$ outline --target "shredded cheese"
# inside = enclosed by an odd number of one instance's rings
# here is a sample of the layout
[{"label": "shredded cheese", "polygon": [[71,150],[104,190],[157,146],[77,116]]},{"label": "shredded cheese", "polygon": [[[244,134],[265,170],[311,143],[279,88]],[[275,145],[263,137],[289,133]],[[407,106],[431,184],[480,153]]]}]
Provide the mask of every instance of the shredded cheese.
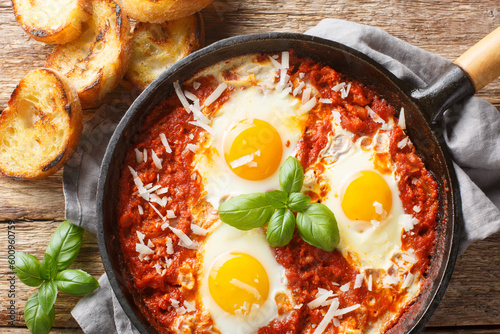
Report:
[{"label": "shredded cheese", "polygon": [[195,224],[191,223],[191,229],[194,234],[204,236],[208,233],[208,230],[205,229]]},{"label": "shredded cheese", "polygon": [[180,85],[179,84],[178,80],[173,83],[174,89],[181,103],[187,112],[191,112],[190,107],[190,105],[185,96]]},{"label": "shredded cheese", "polygon": [[137,163],[141,163],[143,160],[143,156],[142,152],[141,152],[136,148],[135,147],[136,159]]},{"label": "shredded cheese", "polygon": [[358,274],[356,276],[354,287],[354,289],[357,289],[361,287],[364,279],[364,274],[362,273]]},{"label": "shredded cheese", "polygon": [[332,320],[337,309],[338,309],[339,303],[338,299],[336,297],[332,302],[327,312],[321,321],[315,329],[314,333],[312,334],[322,334],[328,325]]},{"label": "shredded cheese", "polygon": [[181,230],[173,227],[169,226],[171,231],[182,241],[185,246],[188,246],[185,248],[189,248],[189,246],[192,246],[194,242]]},{"label": "shredded cheese", "polygon": [[167,153],[172,153],[172,150],[170,146],[164,133],[160,133],[160,138],[165,148]]},{"label": "shredded cheese", "polygon": [[227,84],[223,82],[224,83],[219,84],[217,88],[210,94],[204,102],[204,105],[207,106],[211,105],[214,102],[221,96],[226,89],[227,88]]},{"label": "shredded cheese", "polygon": [[405,112],[403,107],[402,106],[400,113],[398,122],[398,126],[405,131],[406,127]]},{"label": "shredded cheese", "polygon": [[304,104],[299,108],[298,112],[301,113],[305,113],[309,111],[315,107],[317,102],[315,97],[311,98],[313,99],[308,100],[308,102]]}]

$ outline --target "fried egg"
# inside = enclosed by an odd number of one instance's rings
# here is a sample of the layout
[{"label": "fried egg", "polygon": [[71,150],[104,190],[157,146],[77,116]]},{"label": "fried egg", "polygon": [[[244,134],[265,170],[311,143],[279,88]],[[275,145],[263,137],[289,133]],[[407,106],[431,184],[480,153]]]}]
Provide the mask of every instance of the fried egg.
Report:
[{"label": "fried egg", "polygon": [[387,271],[393,264],[392,260],[396,254],[401,254],[401,237],[403,230],[400,220],[407,219],[399,194],[396,178],[392,167],[378,155],[383,155],[388,148],[388,136],[384,131],[380,131],[371,138],[367,137],[357,138],[351,133],[333,122],[334,130],[329,139],[329,143],[322,153],[320,158],[324,168],[321,180],[328,191],[320,201],[326,205],[334,212],[340,233],[340,242],[338,247],[347,259],[352,259],[360,271],[368,269],[383,269]]},{"label": "fried egg", "polygon": [[280,296],[289,295],[286,285],[286,277],[283,268],[276,261],[273,253],[266,240],[265,233],[260,229],[255,229],[248,231],[242,231],[222,223],[206,239],[200,252],[202,259],[202,270],[199,294],[203,305],[209,311],[214,322],[214,326],[223,334],[244,334],[257,332],[259,328],[265,326],[273,319],[278,318],[278,309],[277,300],[281,300]]},{"label": "fried egg", "polygon": [[296,146],[305,128],[308,113],[303,111],[298,99],[288,94],[283,94],[275,90],[268,90],[259,86],[252,86],[235,90],[228,101],[223,104],[213,117],[211,127],[214,133],[206,142],[202,144],[194,160],[195,169],[199,172],[203,179],[206,199],[215,209],[224,199],[245,193],[262,192],[279,188],[278,170],[286,157],[295,155]]}]

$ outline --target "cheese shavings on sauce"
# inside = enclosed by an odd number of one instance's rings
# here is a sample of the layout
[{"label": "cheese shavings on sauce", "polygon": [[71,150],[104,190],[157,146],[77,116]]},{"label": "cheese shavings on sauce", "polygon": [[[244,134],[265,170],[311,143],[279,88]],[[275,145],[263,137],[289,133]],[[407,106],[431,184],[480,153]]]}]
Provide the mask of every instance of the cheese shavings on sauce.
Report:
[{"label": "cheese shavings on sauce", "polygon": [[[304,333],[383,332],[400,317],[419,294],[424,283],[434,240],[437,215],[436,185],[415,152],[415,148],[405,133],[406,125],[404,109],[396,110],[368,87],[308,58],[300,58],[292,50],[272,54],[252,54],[232,58],[201,70],[184,82],[173,82],[173,95],[161,103],[147,116],[127,152],[120,178],[117,209],[119,237],[130,291],[144,299],[136,303],[147,320],[161,333],[187,331],[231,333],[235,326],[219,327],[220,321],[203,303],[205,291],[200,291],[201,265],[206,240],[219,228],[217,205],[207,201],[207,176],[193,164],[200,155],[209,152],[223,156],[224,150],[220,147],[211,147],[220,131],[214,121],[239,92],[258,92],[256,99],[275,99],[294,113],[290,119],[296,121],[303,117],[305,124],[295,143],[283,140],[282,146],[299,159],[306,173],[303,191],[321,203],[325,192],[336,191],[336,196],[341,197],[340,190],[327,188],[317,191],[318,180],[327,177],[322,172],[353,152],[348,149],[356,145],[365,151],[374,150],[379,155],[373,158],[374,170],[383,176],[389,169],[398,187],[404,214],[397,216],[379,199],[371,199],[367,206],[376,216],[367,220],[365,225],[357,228],[378,231],[384,228],[387,219],[395,219],[401,247],[394,250],[387,244],[372,246],[389,250],[382,266],[361,265],[356,254],[345,255],[341,249],[325,252],[306,243],[296,233],[287,246],[272,248],[272,256],[283,273],[282,284],[286,287],[271,300],[277,316],[244,334],[260,331],[267,333]],[[260,285],[262,278],[252,281],[228,277],[228,286],[253,300],[267,299],[267,292]],[[227,170],[258,167],[265,150],[258,147],[227,159]],[[236,317],[239,324],[255,324],[256,319],[250,319],[247,315],[265,313],[257,303],[246,301],[228,317]],[[212,174],[211,186],[227,182],[224,175]],[[321,160],[321,168],[314,169],[326,152],[331,156],[330,160]],[[277,114],[278,124],[286,122],[283,114]],[[276,189],[280,186],[266,185],[263,191]],[[232,196],[221,194],[220,202]],[[278,133],[283,139],[288,132]],[[244,120],[248,126],[254,120]],[[238,115],[237,106],[231,110]]]}]

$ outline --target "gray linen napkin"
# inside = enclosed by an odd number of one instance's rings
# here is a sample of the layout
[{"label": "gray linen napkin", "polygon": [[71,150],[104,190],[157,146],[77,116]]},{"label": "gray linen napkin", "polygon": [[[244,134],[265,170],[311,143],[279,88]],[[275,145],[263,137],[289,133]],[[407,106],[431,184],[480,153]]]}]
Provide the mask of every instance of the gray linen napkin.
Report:
[{"label": "gray linen napkin", "polygon": [[[461,192],[465,225],[461,241],[460,253],[464,251],[471,242],[482,239],[500,229],[500,114],[496,108],[482,99],[473,97],[445,112],[442,122],[446,142],[452,154]],[[336,19],[326,19],[305,33],[343,43],[364,53],[384,66],[398,77],[418,87],[424,87],[451,62],[408,44],[376,28]],[[66,200],[66,216],[68,220],[91,231],[96,232],[95,194],[98,173],[105,147],[120,116],[124,112],[124,108],[103,106],[86,125],[80,148],[65,168],[63,177]],[[72,311],[73,316],[87,334],[102,333],[133,333],[137,332],[121,308],[111,290],[105,274],[100,279],[101,287],[92,294],[81,300]]]}]

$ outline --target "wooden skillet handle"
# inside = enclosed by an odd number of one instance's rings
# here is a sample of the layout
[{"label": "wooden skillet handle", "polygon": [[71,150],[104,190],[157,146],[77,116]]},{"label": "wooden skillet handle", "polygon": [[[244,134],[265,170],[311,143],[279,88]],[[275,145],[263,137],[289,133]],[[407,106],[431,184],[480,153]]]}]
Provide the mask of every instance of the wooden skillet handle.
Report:
[{"label": "wooden skillet handle", "polygon": [[475,88],[476,92],[500,76],[500,27],[498,27],[454,61],[455,63],[468,73],[471,78]]}]

